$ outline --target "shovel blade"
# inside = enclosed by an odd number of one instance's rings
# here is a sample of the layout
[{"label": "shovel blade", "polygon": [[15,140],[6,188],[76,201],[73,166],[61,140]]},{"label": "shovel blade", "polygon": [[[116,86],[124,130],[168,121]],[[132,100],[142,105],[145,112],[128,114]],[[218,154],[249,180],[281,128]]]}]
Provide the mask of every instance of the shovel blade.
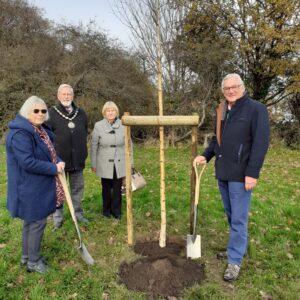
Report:
[{"label": "shovel blade", "polygon": [[201,236],[197,234],[195,239],[194,235],[187,235],[187,258],[196,259],[201,257]]},{"label": "shovel blade", "polygon": [[80,247],[78,248],[82,258],[85,262],[85,263],[89,265],[93,265],[94,264],[94,260],[88,251],[85,245],[83,244],[85,243],[81,243]]}]

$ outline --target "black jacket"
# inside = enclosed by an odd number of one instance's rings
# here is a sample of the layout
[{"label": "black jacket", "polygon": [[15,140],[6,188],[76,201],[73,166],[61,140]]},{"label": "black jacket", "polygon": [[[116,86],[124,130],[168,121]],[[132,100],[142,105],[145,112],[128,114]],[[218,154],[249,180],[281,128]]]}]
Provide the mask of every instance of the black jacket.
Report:
[{"label": "black jacket", "polygon": [[47,124],[52,130],[54,134],[54,146],[56,150],[59,157],[66,163],[65,170],[68,171],[83,170],[85,167],[85,161],[87,157],[88,153],[87,148],[87,117],[85,112],[72,103],[73,109],[72,113],[68,114],[64,107],[60,104],[56,107],[62,114],[72,119],[78,108],[78,113],[72,121],[75,125],[74,129],[67,126],[70,121],[62,117],[53,107],[49,109],[49,114],[50,118],[47,122]]},{"label": "black jacket", "polygon": [[214,137],[202,155],[209,161],[214,156],[216,157],[215,164],[215,168],[216,178],[225,181],[236,181],[241,182],[245,181],[245,176],[249,176],[254,178],[258,178],[268,148],[269,140],[269,128],[268,113],[266,107],[262,104],[252,99],[246,94],[239,99],[228,113],[228,117],[221,123],[221,137],[220,146],[218,145],[216,137]]}]

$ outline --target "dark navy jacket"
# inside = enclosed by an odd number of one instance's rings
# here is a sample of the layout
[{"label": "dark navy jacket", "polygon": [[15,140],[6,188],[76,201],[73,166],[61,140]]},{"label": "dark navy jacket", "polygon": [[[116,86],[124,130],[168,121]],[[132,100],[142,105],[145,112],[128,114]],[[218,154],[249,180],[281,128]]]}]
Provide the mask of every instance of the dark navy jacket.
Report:
[{"label": "dark navy jacket", "polygon": [[[15,119],[9,123],[9,132],[6,138],[7,166],[8,183],[7,202],[7,207],[13,217],[17,217],[27,221],[34,221],[44,219],[56,210],[56,186],[55,177],[57,174],[57,169],[56,164],[52,163],[51,156],[49,151],[46,145],[36,133],[29,121],[18,114]],[[43,126],[52,140],[52,134],[47,127]]]},{"label": "dark navy jacket", "polygon": [[266,107],[262,104],[252,99],[246,94],[238,100],[229,112],[228,118],[221,122],[221,141],[219,147],[216,137],[214,137],[207,148],[202,155],[206,157],[207,161],[211,160],[215,155],[215,168],[216,178],[225,181],[236,181],[241,182],[245,181],[245,176],[249,176],[254,178],[258,178],[268,148],[269,140],[269,128],[268,113]]},{"label": "dark navy jacket", "polygon": [[[87,144],[87,118],[86,114],[83,110],[79,108],[77,116],[71,121],[75,124],[75,128],[69,128],[68,126],[69,120],[65,119],[54,110],[54,108],[49,108],[49,114],[50,118],[46,123],[54,133],[54,146],[56,150],[57,154],[65,163],[65,171],[77,171],[85,169],[85,162],[88,155]],[[56,108],[62,113],[66,116],[72,118],[76,112],[77,106],[72,102],[73,110],[70,115],[63,106],[64,105],[59,104]]]}]

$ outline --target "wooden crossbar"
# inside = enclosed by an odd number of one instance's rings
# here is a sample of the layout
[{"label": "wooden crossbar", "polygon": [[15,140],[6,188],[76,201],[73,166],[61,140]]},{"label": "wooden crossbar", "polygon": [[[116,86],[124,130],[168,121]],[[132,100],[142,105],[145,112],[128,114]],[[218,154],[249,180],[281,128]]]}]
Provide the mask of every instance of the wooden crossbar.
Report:
[{"label": "wooden crossbar", "polygon": [[122,121],[123,125],[130,126],[177,126],[175,125],[182,126],[186,125],[189,126],[197,126],[199,123],[199,116],[197,115],[185,116],[135,116],[125,115],[122,117]]}]

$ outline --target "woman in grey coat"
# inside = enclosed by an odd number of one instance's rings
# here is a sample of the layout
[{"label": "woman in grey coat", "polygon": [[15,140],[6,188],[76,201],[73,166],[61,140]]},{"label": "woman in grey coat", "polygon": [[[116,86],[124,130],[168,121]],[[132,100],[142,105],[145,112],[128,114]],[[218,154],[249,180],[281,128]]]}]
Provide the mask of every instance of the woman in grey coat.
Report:
[{"label": "woman in grey coat", "polygon": [[92,171],[96,173],[101,178],[103,206],[103,216],[108,218],[113,217],[117,219],[121,219],[121,209],[122,199],[121,190],[123,177],[125,177],[125,141],[124,128],[119,118],[119,111],[117,106],[113,101],[109,101],[104,104],[102,111],[103,120],[96,122],[92,133],[91,150],[91,165]]}]

